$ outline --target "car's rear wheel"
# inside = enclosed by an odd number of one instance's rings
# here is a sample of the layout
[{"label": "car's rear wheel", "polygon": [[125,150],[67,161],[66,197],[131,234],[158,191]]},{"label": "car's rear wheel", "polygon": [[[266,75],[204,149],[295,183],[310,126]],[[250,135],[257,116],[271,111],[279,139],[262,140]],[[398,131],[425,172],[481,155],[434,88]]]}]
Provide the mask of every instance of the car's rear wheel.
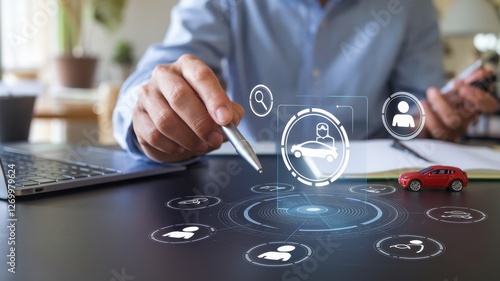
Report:
[{"label": "car's rear wheel", "polygon": [[463,184],[461,180],[456,179],[452,181],[450,185],[450,189],[453,191],[458,192],[462,190],[463,188]]},{"label": "car's rear wheel", "polygon": [[421,191],[420,190],[422,186],[422,183],[418,180],[412,180],[409,184],[409,189],[415,192]]},{"label": "car's rear wheel", "polygon": [[295,151],[294,154],[294,155],[296,158],[300,158],[302,155],[303,154],[299,151]]}]

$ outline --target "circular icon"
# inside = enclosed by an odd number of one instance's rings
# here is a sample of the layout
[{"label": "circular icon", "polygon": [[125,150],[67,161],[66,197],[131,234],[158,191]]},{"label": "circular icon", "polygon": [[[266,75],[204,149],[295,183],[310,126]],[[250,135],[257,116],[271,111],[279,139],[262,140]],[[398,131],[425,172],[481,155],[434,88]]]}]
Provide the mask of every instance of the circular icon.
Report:
[{"label": "circular icon", "polygon": [[165,205],[173,209],[184,210],[193,210],[209,208],[218,204],[221,202],[221,199],[211,196],[184,196],[186,197],[181,197],[170,200]]},{"label": "circular icon", "polygon": [[346,168],[349,159],[350,151],[350,146],[348,137],[344,128],[336,117],[328,111],[317,108],[307,108],[299,112],[289,120],[284,129],[281,141],[281,152],[283,160],[288,171],[303,184],[311,186],[325,186],[330,184],[340,177]]},{"label": "circular icon", "polygon": [[368,195],[385,195],[393,193],[397,190],[395,188],[391,186],[378,184],[365,184],[367,185],[362,185],[351,187],[349,190],[354,193]]},{"label": "circular icon", "polygon": [[150,235],[150,239],[158,242],[170,244],[178,244],[189,243],[202,240],[212,236],[216,233],[216,229],[210,226],[194,223],[181,223],[183,224],[178,224],[164,227],[154,231]]},{"label": "circular icon", "polygon": [[426,211],[426,215],[430,218],[441,222],[465,224],[470,223],[476,223],[484,220],[488,217],[486,214],[480,211],[474,209],[463,207],[447,206],[442,207],[434,208]]},{"label": "circular icon", "polygon": [[277,198],[275,194],[269,194],[258,196],[254,195],[244,200],[223,206],[219,212],[219,217],[224,224],[233,230],[266,238],[276,240],[288,239],[293,229],[293,237],[304,239],[314,239],[322,235],[327,235],[333,238],[356,237],[378,233],[384,233],[403,224],[408,219],[408,212],[394,201],[384,200],[380,197],[370,197],[370,201],[354,195],[347,197],[337,194],[330,194],[326,193],[316,194],[289,192],[281,195]]},{"label": "circular icon", "polygon": [[438,256],[445,251],[444,245],[440,242],[434,239],[427,237],[412,235],[395,235],[393,236],[387,237],[377,241],[374,246],[377,252],[385,256],[393,258],[414,260],[419,259],[426,259]]},{"label": "circular icon", "polygon": [[272,93],[268,87],[264,85],[260,84],[253,88],[250,94],[249,101],[250,107],[252,111],[256,116],[260,117],[264,117],[268,115],[271,111],[273,107],[273,97]]},{"label": "circular icon", "polygon": [[289,184],[279,183],[265,183],[267,184],[262,184],[251,187],[251,191],[252,191],[256,193],[268,193],[287,192],[292,191],[296,188],[295,187]]},{"label": "circular icon", "polygon": [[[394,137],[401,140],[409,140],[414,138],[421,132],[424,127],[426,118],[424,109],[418,98],[411,94],[406,92],[398,92],[393,94],[384,102],[382,110],[382,121],[387,131]],[[418,118],[416,118],[409,112],[413,105],[417,110]]]},{"label": "circular icon", "polygon": [[313,253],[312,249],[308,246],[303,244],[292,242],[270,242],[256,246],[246,251],[244,255],[245,260],[253,264],[262,266],[275,267],[287,266],[300,263],[311,257]]}]

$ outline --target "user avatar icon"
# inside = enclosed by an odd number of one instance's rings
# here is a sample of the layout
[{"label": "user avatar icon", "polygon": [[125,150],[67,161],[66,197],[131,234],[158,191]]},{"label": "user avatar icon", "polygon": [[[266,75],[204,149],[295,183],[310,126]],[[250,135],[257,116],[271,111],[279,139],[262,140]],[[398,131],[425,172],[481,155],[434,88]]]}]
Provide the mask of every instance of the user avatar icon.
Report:
[{"label": "user avatar icon", "polygon": [[383,124],[388,133],[398,140],[410,140],[418,136],[424,128],[426,117],[425,110],[420,100],[412,94],[405,92],[397,92],[388,97],[384,103],[382,109],[382,118]]},{"label": "user avatar icon", "polygon": [[184,239],[188,239],[192,237],[195,233],[193,233],[199,230],[199,227],[195,226],[190,226],[182,229],[182,231],[174,231],[161,235],[165,237]]},{"label": "user avatar icon", "polygon": [[328,124],[324,123],[318,123],[316,127],[316,136],[317,134],[316,141],[322,143],[323,143],[331,147],[333,147],[335,146],[335,142],[334,138],[329,135],[329,128]]},{"label": "user avatar icon", "polygon": [[390,248],[395,248],[403,250],[409,250],[413,247],[420,247],[420,249],[415,253],[419,253],[423,251],[424,249],[423,241],[419,240],[411,240],[409,244],[398,244],[390,246]]},{"label": "user avatar icon", "polygon": [[274,260],[278,261],[279,260],[283,261],[287,261],[291,258],[291,254],[289,253],[295,250],[295,246],[289,245],[285,245],[278,248],[277,247],[277,251],[270,251],[259,255],[258,258],[260,258],[268,260]]},{"label": "user avatar icon", "polygon": [[407,113],[409,110],[409,104],[405,101],[400,101],[397,106],[400,113],[402,114],[396,114],[393,118],[392,126],[395,127],[402,127],[407,128],[409,127],[414,128],[415,126],[415,122],[413,116]]}]

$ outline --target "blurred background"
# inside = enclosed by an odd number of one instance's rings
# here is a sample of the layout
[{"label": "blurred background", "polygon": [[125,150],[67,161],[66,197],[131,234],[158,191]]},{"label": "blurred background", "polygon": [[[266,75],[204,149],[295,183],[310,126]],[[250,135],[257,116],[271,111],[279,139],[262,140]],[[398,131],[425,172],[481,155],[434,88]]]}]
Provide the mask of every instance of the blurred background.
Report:
[{"label": "blurred background", "polygon": [[[169,22],[170,11],[178,0],[0,0],[0,104],[6,95],[17,96],[36,95],[28,139],[33,142],[104,144],[113,144],[111,114],[121,84],[150,44],[162,40]],[[434,0],[440,16],[440,26],[442,35],[445,67],[448,76],[452,77],[487,52],[500,52],[500,0]],[[469,130],[468,138],[475,139],[500,141],[500,119],[498,115],[482,116]],[[491,67],[499,71],[498,61],[491,61]],[[20,112],[26,115],[32,112]],[[0,116],[4,121],[6,116]]]}]

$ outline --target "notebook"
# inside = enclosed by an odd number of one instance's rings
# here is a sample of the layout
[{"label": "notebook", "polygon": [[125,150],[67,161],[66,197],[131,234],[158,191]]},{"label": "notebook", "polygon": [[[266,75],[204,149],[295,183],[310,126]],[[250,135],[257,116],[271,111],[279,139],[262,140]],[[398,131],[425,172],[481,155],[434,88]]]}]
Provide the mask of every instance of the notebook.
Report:
[{"label": "notebook", "polygon": [[[421,157],[395,147],[392,139],[376,139],[364,141],[350,141],[350,158],[347,166],[341,178],[354,178],[383,179],[398,178],[402,172],[415,171],[434,165],[446,165],[459,167],[467,172],[469,179],[500,179],[500,149],[490,147],[465,145],[429,139],[417,139],[401,142]],[[258,155],[277,155],[276,142],[258,142],[253,144],[254,149]],[[315,159],[304,157],[304,162],[320,177],[327,175],[331,171],[326,167],[316,164]],[[214,151],[210,155],[228,155],[235,154],[234,148],[224,143],[220,150]],[[277,161],[282,161],[280,154]]]},{"label": "notebook", "polygon": [[6,199],[10,193],[17,197],[74,188],[78,188],[100,184],[180,171],[185,170],[184,166],[163,165],[149,162],[134,160],[125,151],[82,145],[28,144],[24,143],[16,145],[0,145],[0,198]]}]

